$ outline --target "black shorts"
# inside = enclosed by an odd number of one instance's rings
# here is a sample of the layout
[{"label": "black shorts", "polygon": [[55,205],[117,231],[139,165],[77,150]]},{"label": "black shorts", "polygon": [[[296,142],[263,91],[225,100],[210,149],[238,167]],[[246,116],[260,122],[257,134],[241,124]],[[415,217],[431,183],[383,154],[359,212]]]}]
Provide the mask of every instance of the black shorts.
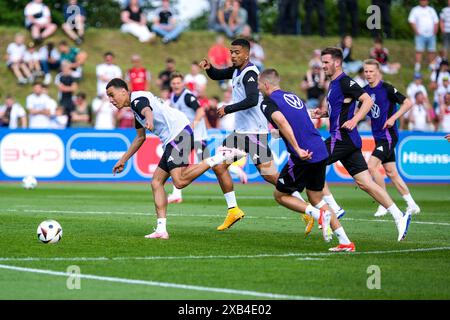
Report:
[{"label": "black shorts", "polygon": [[296,191],[302,192],[305,188],[311,191],[322,191],[324,187],[325,183],[327,160],[323,160],[316,163],[311,163],[304,161],[294,162],[291,157],[286,165],[285,165],[280,174],[276,186],[277,190],[284,193],[291,194]]},{"label": "black shorts", "polygon": [[272,153],[268,145],[268,134],[248,134],[232,132],[223,142],[223,145],[230,148],[237,148],[242,150],[249,154],[251,159],[256,166],[265,163],[272,161],[273,159]]},{"label": "black shorts", "polygon": [[367,164],[363,156],[361,149],[356,147],[350,142],[345,142],[337,140],[334,146],[333,150],[331,150],[331,138],[328,138],[325,142],[329,153],[328,164],[329,165],[335,162],[340,161],[351,176],[353,176],[366,170],[368,170]]},{"label": "black shorts", "polygon": [[185,167],[189,165],[189,159],[191,152],[194,148],[194,138],[192,129],[188,126],[170,142],[167,145],[158,166],[160,168],[168,173],[173,169],[181,167]]},{"label": "black shorts", "polygon": [[372,155],[373,156],[379,159],[380,159],[383,164],[385,163],[394,162],[396,161],[395,152],[396,141],[392,141],[390,145],[387,140],[377,140],[379,141],[375,141],[376,145]]}]

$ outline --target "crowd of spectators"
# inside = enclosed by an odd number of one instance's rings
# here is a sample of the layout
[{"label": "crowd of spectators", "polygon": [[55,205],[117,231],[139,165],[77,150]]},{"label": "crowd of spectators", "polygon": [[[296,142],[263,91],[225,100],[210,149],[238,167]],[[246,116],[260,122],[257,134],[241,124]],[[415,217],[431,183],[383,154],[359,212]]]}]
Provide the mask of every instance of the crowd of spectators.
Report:
[{"label": "crowd of spectators", "polygon": [[[23,108],[11,95],[7,95],[0,106],[0,126],[12,128],[24,127],[33,128],[81,128],[92,127],[97,129],[132,128],[134,124],[134,116],[130,109],[125,108],[119,112],[110,104],[105,91],[106,83],[116,77],[124,77],[131,91],[151,90],[156,87],[165,105],[170,106],[170,75],[178,69],[174,57],[166,57],[166,66],[154,79],[138,54],[130,54],[130,68],[124,71],[115,62],[114,52],[105,52],[103,56],[104,61],[96,65],[97,91],[95,97],[89,97],[82,91],[83,67],[88,58],[88,53],[78,48],[84,41],[86,9],[75,0],[69,0],[64,6],[64,21],[62,29],[70,40],[55,43],[45,40],[55,32],[57,27],[52,21],[50,8],[40,0],[32,0],[24,9],[25,26],[30,32],[31,42],[27,43],[25,33],[18,33],[6,48],[6,64],[16,77],[18,85],[32,84],[32,89]],[[415,35],[416,65],[412,81],[407,87],[406,93],[413,103],[412,109],[400,119],[400,127],[405,130],[426,131],[450,130],[450,75],[448,59],[448,50],[450,46],[450,0],[439,16],[426,0],[419,0],[418,5],[411,10],[408,20]],[[265,52],[259,41],[258,1],[254,0],[210,0],[211,7],[208,25],[211,31],[218,32],[215,43],[211,44],[207,56],[216,68],[224,68],[231,65],[231,58],[226,38],[244,37],[251,42],[250,61],[262,71],[265,66]],[[121,13],[121,31],[130,34],[143,43],[153,42],[158,36],[164,44],[178,39],[188,25],[179,19],[169,0],[163,0],[150,19],[140,6],[139,0],[129,0]],[[184,77],[185,86],[196,95],[200,104],[205,110],[207,127],[233,130],[234,114],[218,119],[216,110],[231,101],[231,81],[217,81],[223,96],[207,96],[207,88],[212,85],[201,71],[197,61],[192,61],[189,72]],[[349,13],[358,11],[358,2],[354,0],[337,0],[340,15],[339,26],[343,38],[337,46],[342,48],[344,57],[343,68],[362,87],[367,84],[362,67],[364,61],[353,58],[353,37],[358,36],[358,19]],[[302,74],[299,88],[308,108],[315,108],[326,101],[326,94],[329,83],[322,68],[320,48],[313,51],[306,73]],[[391,37],[390,1],[375,1],[371,3],[380,6],[383,23],[383,33],[374,34],[373,47],[368,50],[366,58],[376,58],[385,74],[397,74],[401,68],[401,63],[391,61],[389,51],[382,39]],[[280,0],[278,4],[280,11],[277,27],[277,33],[300,34],[301,24],[297,15],[299,0]],[[318,0],[310,1],[304,0],[305,19],[304,35],[312,34],[311,25],[314,13],[317,13],[319,35],[326,36],[326,18],[324,1]],[[428,50],[429,79],[424,83],[421,61],[424,50]],[[436,35],[440,27],[442,34],[442,50],[437,54]],[[48,86],[56,86],[58,94],[55,99],[48,95]],[[328,126],[326,121],[318,121],[316,127]],[[351,18],[350,29],[347,29],[347,17]],[[361,128],[368,128],[367,123],[361,122]]]}]

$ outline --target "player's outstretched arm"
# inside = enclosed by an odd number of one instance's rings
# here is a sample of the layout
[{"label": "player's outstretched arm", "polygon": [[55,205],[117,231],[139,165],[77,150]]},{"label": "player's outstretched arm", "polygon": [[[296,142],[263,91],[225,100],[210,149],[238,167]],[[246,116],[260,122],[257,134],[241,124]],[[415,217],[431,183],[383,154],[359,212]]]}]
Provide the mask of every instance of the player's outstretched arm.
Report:
[{"label": "player's outstretched arm", "polygon": [[366,93],[364,93],[359,97],[360,105],[359,109],[355,114],[352,119],[349,120],[345,122],[342,126],[342,128],[346,129],[351,131],[352,130],[357,126],[359,122],[365,118],[367,114],[371,109],[374,103],[371,97]]},{"label": "player's outstretched arm", "polygon": [[392,115],[386,122],[383,127],[383,129],[388,128],[390,128],[394,126],[396,120],[397,120],[404,114],[409,110],[411,109],[412,105],[411,99],[406,98],[403,103],[397,112]]},{"label": "player's outstretched arm", "polygon": [[291,126],[287,120],[284,116],[280,111],[277,111],[272,113],[271,117],[279,129],[282,135],[293,148],[294,148],[301,160],[308,160],[312,158],[313,153],[308,150],[304,150],[299,147],[293,131]]},{"label": "player's outstretched arm", "polygon": [[218,69],[212,66],[210,62],[205,58],[203,58],[199,64],[200,68],[201,68],[206,71],[207,75],[213,80],[225,80],[232,79],[235,68],[234,67],[230,67],[222,69]]},{"label": "player's outstretched arm", "polygon": [[137,133],[135,138],[127,151],[121,158],[114,166],[112,171],[114,175],[123,171],[126,163],[139,149],[145,141],[146,139],[145,129],[143,128],[138,128],[140,129],[136,129]]},{"label": "player's outstretched arm", "polygon": [[326,97],[322,102],[320,106],[318,108],[311,110],[310,115],[312,119],[317,119],[329,117],[327,105],[326,101]]}]

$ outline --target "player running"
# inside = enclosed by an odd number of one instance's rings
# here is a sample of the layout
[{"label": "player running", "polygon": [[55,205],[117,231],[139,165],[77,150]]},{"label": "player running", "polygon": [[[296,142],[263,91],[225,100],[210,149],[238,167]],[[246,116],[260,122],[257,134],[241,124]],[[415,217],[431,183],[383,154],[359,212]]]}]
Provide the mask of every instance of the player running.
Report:
[{"label": "player running", "polygon": [[111,103],[120,110],[125,107],[130,107],[134,113],[135,119],[136,137],[127,151],[113,167],[113,174],[123,172],[126,163],[139,149],[146,140],[146,129],[152,132],[160,138],[163,144],[164,152],[156,170],[155,170],[151,184],[157,217],[157,229],[144,237],[154,239],[170,239],[166,227],[167,205],[167,198],[164,185],[168,178],[171,177],[176,187],[182,189],[188,185],[207,170],[225,161],[231,161],[235,158],[242,158],[245,154],[242,150],[220,147],[215,156],[208,158],[197,164],[189,166],[189,156],[194,146],[193,131],[189,124],[188,118],[181,112],[175,109],[165,107],[160,100],[150,92],[144,91],[138,91],[130,93],[126,84],[122,79],[114,78],[106,86],[107,94]]},{"label": "player running", "polygon": [[[361,189],[366,192],[391,213],[394,218],[397,227],[398,235],[398,241],[403,240],[406,236],[409,226],[411,215],[409,212],[403,213],[395,204],[384,189],[374,182],[368,170],[367,164],[361,152],[362,143],[361,138],[356,128],[358,123],[363,119],[373,106],[373,101],[367,93],[352,79],[343,72],[342,67],[343,56],[342,49],[330,47],[323,50],[321,54],[323,67],[325,73],[331,80],[327,96],[328,104],[328,108],[320,108],[313,110],[312,114],[313,118],[330,117],[330,136],[326,141],[327,148],[330,156],[328,162],[329,165],[339,160]],[[356,102],[360,101],[360,107],[355,114]]]},{"label": "player running", "polygon": [[[384,189],[386,189],[384,178],[379,169],[382,164],[387,175],[390,179],[407,204],[406,212],[413,214],[420,214],[420,209],[412,197],[407,186],[399,174],[396,167],[395,147],[398,141],[398,130],[395,122],[406,112],[412,107],[412,102],[404,96],[395,88],[391,85],[383,81],[380,69],[380,65],[375,59],[369,59],[364,62],[364,73],[368,83],[364,88],[374,102],[371,110],[368,114],[371,119],[371,124],[372,132],[376,145],[374,150],[368,162],[368,168],[376,183]],[[384,216],[387,212],[386,208],[380,204],[374,216],[379,217]],[[396,103],[401,105],[399,110],[396,112]]]},{"label": "player running", "polygon": [[[259,89],[265,97],[261,105],[261,109],[267,119],[274,127],[279,129],[281,137],[284,141],[290,156],[289,160],[280,173],[276,186],[274,196],[277,202],[290,209],[299,212],[304,212],[319,221],[325,241],[331,241],[331,236],[328,232],[329,223],[339,241],[339,245],[329,251],[355,251],[355,246],[348,238],[336,215],[322,198],[325,181],[328,152],[319,132],[315,129],[303,101],[295,94],[281,90],[279,73],[274,69],[266,69],[259,77]],[[311,205],[303,202],[290,194],[295,191],[301,191],[305,189]]]},{"label": "player running", "polygon": [[[232,104],[223,107],[217,111],[220,118],[226,114],[235,113],[235,131],[227,136],[223,144],[229,147],[233,147],[246,151],[262,176],[266,181],[276,185],[278,177],[278,173],[274,164],[272,154],[268,144],[268,122],[258,106],[262,100],[262,96],[258,89],[258,79],[259,71],[256,66],[249,62],[250,50],[250,43],[244,39],[236,39],[231,44],[230,50],[233,66],[222,69],[215,69],[205,57],[199,64],[206,72],[209,77],[214,80],[223,80],[232,79]],[[230,164],[223,164],[215,167],[215,172],[227,203],[228,209],[227,216],[222,225],[218,226],[217,230],[222,231],[227,229],[245,216],[244,212],[238,207],[232,180],[227,168]],[[306,229],[304,233],[308,234],[312,228],[313,220],[306,216]],[[301,198],[300,193],[296,192],[295,195]]]}]

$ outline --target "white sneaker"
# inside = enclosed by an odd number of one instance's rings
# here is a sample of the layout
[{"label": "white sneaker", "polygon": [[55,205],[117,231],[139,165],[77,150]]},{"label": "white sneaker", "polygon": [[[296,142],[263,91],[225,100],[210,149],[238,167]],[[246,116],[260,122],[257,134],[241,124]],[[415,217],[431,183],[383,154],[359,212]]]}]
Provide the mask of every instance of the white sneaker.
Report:
[{"label": "white sneaker", "polygon": [[412,215],[417,214],[419,214],[421,211],[420,207],[417,204],[413,206],[408,206],[406,210],[406,212]]},{"label": "white sneaker", "polygon": [[217,152],[222,153],[225,158],[225,162],[228,163],[232,163],[236,161],[245,156],[246,156],[246,152],[239,149],[234,148],[230,148],[222,146],[217,149]]},{"label": "white sneaker", "polygon": [[380,205],[377,210],[375,214],[373,215],[376,217],[381,217],[386,215],[388,211],[387,210],[387,209]]},{"label": "white sneaker", "polygon": [[333,233],[329,232],[330,226],[331,216],[331,212],[330,212],[326,210],[320,210],[320,217],[318,221],[321,227],[322,231],[323,237],[326,242],[330,242],[332,238],[332,234]]},{"label": "white sneaker", "polygon": [[403,216],[397,223],[397,228],[399,233],[398,237],[398,241],[400,241],[404,240],[407,234],[409,227],[411,219],[411,213],[410,215],[407,211]]},{"label": "white sneaker", "polygon": [[52,79],[52,77],[50,73],[46,73],[48,74],[45,74],[43,82],[45,85],[49,85],[51,83]]},{"label": "white sneaker", "polygon": [[343,208],[339,208],[339,209],[336,213],[336,217],[340,220],[341,218],[345,216],[346,212]]},{"label": "white sneaker", "polygon": [[171,194],[168,197],[168,203],[181,203],[182,201],[182,197],[177,195]]}]

